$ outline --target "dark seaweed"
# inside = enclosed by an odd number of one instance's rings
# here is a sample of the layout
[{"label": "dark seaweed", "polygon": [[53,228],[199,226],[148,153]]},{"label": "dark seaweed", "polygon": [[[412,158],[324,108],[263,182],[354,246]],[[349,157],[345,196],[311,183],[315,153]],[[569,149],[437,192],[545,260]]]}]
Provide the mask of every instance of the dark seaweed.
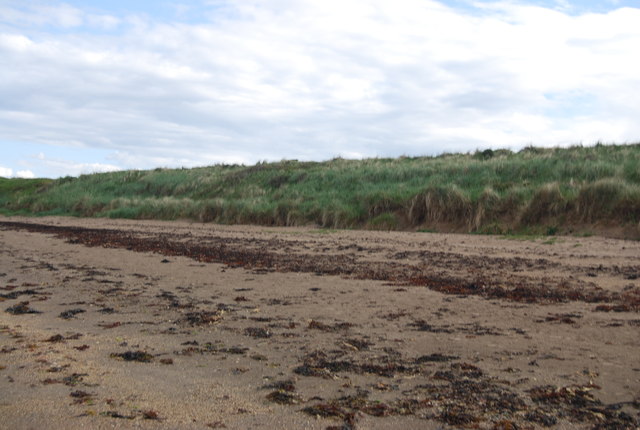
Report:
[{"label": "dark seaweed", "polygon": [[186,314],[183,321],[193,326],[204,325],[209,325],[218,322],[222,319],[223,312],[219,310],[215,311],[205,311],[191,312]]},{"label": "dark seaweed", "polygon": [[86,312],[84,309],[76,308],[77,309],[72,309],[64,311],[58,315],[60,316],[58,317],[65,319],[71,319],[75,317],[75,315]]},{"label": "dark seaweed", "polygon": [[123,353],[110,353],[110,357],[114,358],[118,358],[126,361],[130,361],[143,362],[147,363],[153,361],[153,356],[147,352],[138,350],[139,351],[127,351]]},{"label": "dark seaweed", "polygon": [[18,291],[14,291],[6,294],[0,293],[0,298],[3,298],[8,300],[11,299],[15,299],[22,295],[35,295],[42,294],[35,290],[31,289],[27,289],[27,290]]},{"label": "dark seaweed", "polygon": [[28,301],[26,301],[7,308],[5,311],[13,315],[30,314],[39,314],[43,312],[41,312],[31,308]]},{"label": "dark seaweed", "polygon": [[252,337],[257,338],[268,338],[272,337],[272,334],[270,330],[264,328],[254,327],[250,327],[245,329],[245,334]]}]

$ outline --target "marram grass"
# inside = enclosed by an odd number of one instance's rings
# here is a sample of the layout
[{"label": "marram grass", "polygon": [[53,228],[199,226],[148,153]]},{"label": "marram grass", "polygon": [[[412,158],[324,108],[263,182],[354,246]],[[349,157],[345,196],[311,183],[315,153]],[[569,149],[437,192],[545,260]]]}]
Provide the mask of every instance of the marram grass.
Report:
[{"label": "marram grass", "polygon": [[327,228],[358,228],[501,233],[528,232],[584,232],[590,229],[623,229],[625,234],[640,237],[640,144],[624,145],[599,145],[590,147],[550,148],[528,147],[516,153],[506,150],[489,150],[466,154],[446,154],[435,157],[404,157],[393,159],[346,160],[339,158],[324,162],[285,161],[248,166],[224,165],[190,169],[162,169],[94,174],[50,180],[0,179],[0,211],[5,214],[62,215],[143,219],[188,219],[206,222],[291,226],[312,224]]}]

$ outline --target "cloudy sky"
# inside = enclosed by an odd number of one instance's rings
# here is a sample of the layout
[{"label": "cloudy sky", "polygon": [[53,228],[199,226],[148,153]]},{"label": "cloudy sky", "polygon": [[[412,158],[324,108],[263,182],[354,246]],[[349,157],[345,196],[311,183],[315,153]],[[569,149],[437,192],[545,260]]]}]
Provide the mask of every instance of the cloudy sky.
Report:
[{"label": "cloudy sky", "polygon": [[519,1],[419,0],[0,0],[0,176],[51,177],[121,169],[192,166],[288,159],[324,160],[339,156],[350,158],[425,155],[490,148],[520,148],[529,144],[544,146],[640,141],[640,0],[525,0]]}]

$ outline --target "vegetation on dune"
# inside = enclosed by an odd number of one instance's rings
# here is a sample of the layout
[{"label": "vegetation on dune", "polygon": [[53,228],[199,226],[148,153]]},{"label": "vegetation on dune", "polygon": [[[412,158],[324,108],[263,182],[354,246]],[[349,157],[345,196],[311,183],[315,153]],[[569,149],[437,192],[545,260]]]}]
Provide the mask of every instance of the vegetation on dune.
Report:
[{"label": "vegetation on dune", "polygon": [[528,147],[516,153],[506,150],[488,150],[465,154],[445,154],[435,157],[404,157],[393,159],[346,160],[339,158],[324,162],[285,161],[248,166],[224,165],[190,169],[157,169],[149,171],[126,171],[86,175],[76,178],[67,177],[56,180],[0,179],[0,209],[4,214],[25,213],[143,219],[192,219],[205,222],[244,223],[285,226],[314,224],[329,228],[411,229],[445,231],[503,233],[512,232],[569,232],[594,228],[626,227],[626,234],[640,235],[640,145],[598,145],[592,147],[548,148]]},{"label": "vegetation on dune", "polygon": [[[16,202],[41,190],[43,190],[49,185],[53,183],[53,180],[49,179],[24,179],[20,178],[10,179],[0,177],[0,213],[8,213],[6,212],[17,213],[16,209],[9,210],[8,208],[14,207]],[[26,213],[30,212],[25,208],[20,208]]]}]

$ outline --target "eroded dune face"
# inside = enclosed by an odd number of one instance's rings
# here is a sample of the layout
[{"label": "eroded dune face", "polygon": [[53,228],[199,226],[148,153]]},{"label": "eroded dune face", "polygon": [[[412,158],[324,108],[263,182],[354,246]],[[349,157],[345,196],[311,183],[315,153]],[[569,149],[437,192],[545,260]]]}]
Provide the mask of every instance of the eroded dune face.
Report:
[{"label": "eroded dune face", "polygon": [[11,428],[99,428],[103,427],[196,428],[440,428],[444,423],[456,427],[502,428],[555,426],[559,428],[634,428],[639,425],[640,357],[640,243],[595,237],[515,240],[486,236],[367,232],[60,218],[1,218],[0,223],[0,336],[2,347],[0,355],[0,414]]}]

